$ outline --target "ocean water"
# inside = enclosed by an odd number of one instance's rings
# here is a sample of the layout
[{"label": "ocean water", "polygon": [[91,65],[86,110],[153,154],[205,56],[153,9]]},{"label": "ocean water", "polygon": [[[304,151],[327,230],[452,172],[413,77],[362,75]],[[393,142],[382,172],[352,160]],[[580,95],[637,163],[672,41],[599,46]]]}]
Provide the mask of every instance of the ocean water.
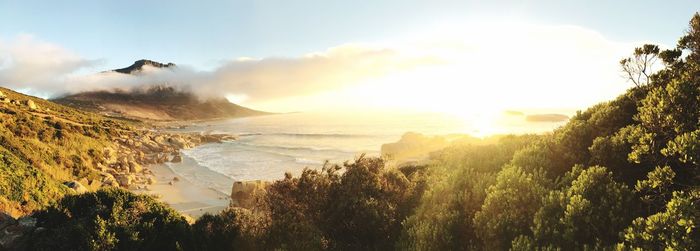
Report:
[{"label": "ocean water", "polygon": [[[356,158],[360,154],[379,156],[381,144],[398,141],[405,132],[415,132],[433,135],[458,133],[479,134],[478,130],[466,120],[445,115],[427,113],[417,114],[344,114],[294,113],[206,122],[177,130],[183,132],[225,133],[239,136],[238,140],[203,145],[182,151],[186,160],[182,163],[169,163],[172,170],[195,183],[200,184],[228,193],[232,181],[259,180],[274,180],[282,178],[287,171],[297,176],[305,167],[319,168],[327,161],[338,163]],[[541,123],[528,125],[515,123],[500,123],[513,128],[505,129],[518,133],[550,130],[562,123]]]}]

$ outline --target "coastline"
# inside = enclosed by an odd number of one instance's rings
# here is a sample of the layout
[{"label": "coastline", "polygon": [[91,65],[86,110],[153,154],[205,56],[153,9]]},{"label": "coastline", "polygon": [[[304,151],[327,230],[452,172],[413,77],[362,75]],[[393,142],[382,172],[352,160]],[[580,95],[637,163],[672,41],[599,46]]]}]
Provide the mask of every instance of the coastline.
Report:
[{"label": "coastline", "polygon": [[229,206],[230,202],[230,195],[224,193],[211,188],[194,183],[173,171],[170,167],[165,164],[156,164],[148,166],[156,182],[144,189],[137,189],[131,191],[141,194],[145,194],[154,195],[158,200],[167,204],[180,213],[196,219],[206,213],[216,214]]}]

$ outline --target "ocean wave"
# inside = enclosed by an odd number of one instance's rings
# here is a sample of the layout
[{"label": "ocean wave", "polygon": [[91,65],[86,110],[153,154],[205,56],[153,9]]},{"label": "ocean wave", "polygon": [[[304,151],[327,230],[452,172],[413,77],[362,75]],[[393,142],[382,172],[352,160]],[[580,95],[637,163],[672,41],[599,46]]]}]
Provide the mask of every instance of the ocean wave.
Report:
[{"label": "ocean wave", "polygon": [[237,134],[240,137],[253,136],[264,135],[261,133],[241,133]]},{"label": "ocean wave", "polygon": [[306,138],[362,138],[377,137],[382,135],[357,134],[330,133],[272,133],[250,132],[243,133],[238,134],[239,137],[256,136],[264,135],[275,136],[293,137]]},{"label": "ocean wave", "polygon": [[295,158],[295,162],[302,164],[315,165],[320,165],[324,163],[324,161],[312,160],[313,159],[299,158]]},{"label": "ocean wave", "polygon": [[359,151],[353,151],[355,150],[345,149],[340,149],[329,147],[323,147],[301,146],[286,146],[276,145],[258,144],[245,142],[235,141],[231,141],[238,145],[251,147],[254,148],[261,148],[271,150],[275,150],[298,151],[314,151],[333,152],[343,154],[353,154]]}]

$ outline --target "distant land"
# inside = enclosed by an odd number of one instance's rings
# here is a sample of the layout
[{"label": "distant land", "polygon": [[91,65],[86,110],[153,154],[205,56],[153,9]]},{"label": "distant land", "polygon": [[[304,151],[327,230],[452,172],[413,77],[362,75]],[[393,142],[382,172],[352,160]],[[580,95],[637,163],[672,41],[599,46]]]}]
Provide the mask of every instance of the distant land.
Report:
[{"label": "distant land", "polygon": [[529,122],[562,122],[567,120],[570,118],[566,115],[560,114],[530,114],[532,115],[527,115],[525,119]]},{"label": "distant land", "polygon": [[[201,120],[266,115],[271,113],[255,110],[232,103],[223,97],[203,99],[190,92],[177,89],[162,83],[155,83],[151,86],[129,90],[91,91],[72,94],[51,100],[57,103],[113,117],[121,117],[142,120],[168,121],[179,120]],[[126,74],[137,74],[142,71],[144,66],[149,66],[157,68],[166,68],[177,67],[172,63],[166,64],[144,59],[135,62],[131,66],[111,71]]]}]

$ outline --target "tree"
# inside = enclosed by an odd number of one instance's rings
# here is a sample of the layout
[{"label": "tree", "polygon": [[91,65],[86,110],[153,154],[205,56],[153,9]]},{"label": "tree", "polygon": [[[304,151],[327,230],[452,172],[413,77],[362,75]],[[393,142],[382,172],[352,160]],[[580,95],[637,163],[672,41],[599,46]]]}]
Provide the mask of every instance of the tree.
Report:
[{"label": "tree", "polygon": [[621,245],[630,249],[643,250],[696,250],[700,249],[700,228],[697,223],[700,223],[700,210],[698,210],[700,199],[700,193],[697,191],[689,192],[674,192],[672,198],[666,205],[665,211],[657,213],[648,217],[635,219],[631,226],[624,231],[624,241]]},{"label": "tree", "polygon": [[647,84],[654,66],[658,58],[660,48],[656,45],[646,44],[641,47],[636,47],[632,56],[633,57],[624,58],[619,62],[621,66],[623,73],[628,80],[633,82],[637,88]]},{"label": "tree", "polygon": [[628,225],[635,211],[632,202],[632,193],[626,185],[615,182],[612,178],[612,174],[603,167],[594,166],[584,170],[580,166],[575,168],[571,176],[578,176],[571,182],[569,187],[559,191],[551,191],[543,201],[543,206],[539,209],[534,217],[533,231],[536,242],[542,246],[552,246],[567,250],[579,249],[583,247],[610,247],[618,242],[618,233]]},{"label": "tree", "polygon": [[542,198],[550,185],[548,181],[541,176],[527,173],[518,167],[507,167],[500,172],[498,176],[495,184],[489,187],[487,196],[479,212],[474,215],[474,223],[477,234],[483,242],[486,249],[491,250],[503,250],[507,249],[515,238],[521,235],[531,235],[532,218],[540,207]]},{"label": "tree", "polygon": [[196,250],[262,250],[264,246],[262,244],[267,224],[266,219],[255,213],[243,208],[229,208],[216,215],[206,214],[200,217],[192,226],[192,234],[195,242]]},{"label": "tree", "polygon": [[45,231],[34,233],[29,250],[170,250],[191,249],[190,227],[185,218],[166,205],[149,196],[135,194],[125,190],[113,188],[83,194],[67,196],[45,210],[36,213],[37,226],[45,228]]}]

